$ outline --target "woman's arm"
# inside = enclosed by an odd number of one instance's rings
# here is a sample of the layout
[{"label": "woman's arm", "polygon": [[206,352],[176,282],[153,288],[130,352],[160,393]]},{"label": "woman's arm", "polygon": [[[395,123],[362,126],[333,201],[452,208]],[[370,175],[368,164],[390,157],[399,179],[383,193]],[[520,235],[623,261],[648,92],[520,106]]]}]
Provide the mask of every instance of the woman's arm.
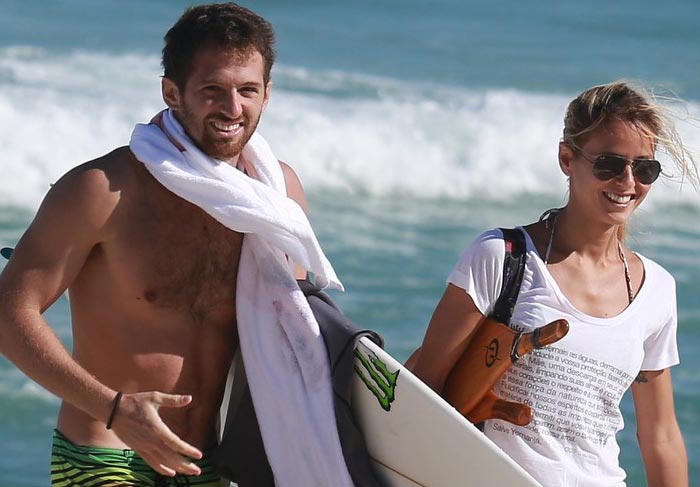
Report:
[{"label": "woman's arm", "polygon": [[641,371],[632,386],[632,390],[637,421],[637,435],[641,453],[644,463],[649,487],[688,487],[688,460],[682,435],[675,415],[671,375],[670,368],[657,371]]},{"label": "woman's arm", "polygon": [[429,325],[421,348],[409,360],[409,368],[432,389],[441,394],[448,375],[456,363],[463,354],[479,322],[483,317],[470,296],[462,289],[452,284],[448,284],[447,288],[434,312]]}]

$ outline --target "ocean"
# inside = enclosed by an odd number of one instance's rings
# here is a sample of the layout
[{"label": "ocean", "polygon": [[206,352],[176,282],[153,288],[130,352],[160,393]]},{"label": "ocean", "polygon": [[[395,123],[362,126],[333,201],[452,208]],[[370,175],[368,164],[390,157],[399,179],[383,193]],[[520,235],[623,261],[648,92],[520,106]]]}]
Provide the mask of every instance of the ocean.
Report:
[{"label": "ocean", "polygon": [[[566,182],[555,160],[567,101],[589,86],[622,78],[639,80],[685,99],[687,114],[700,118],[700,37],[697,33],[700,4],[692,0],[581,1],[481,2],[466,0],[357,0],[353,2],[264,0],[243,3],[272,21],[278,36],[278,60],[273,72],[273,95],[260,127],[279,158],[290,163],[299,173],[308,195],[311,222],[347,290],[333,295],[353,321],[382,333],[388,351],[403,361],[421,341],[448,274],[463,248],[483,229],[532,222],[546,209],[566,202]],[[163,107],[159,90],[161,38],[189,2],[170,0],[43,0],[0,0],[0,246],[13,246],[25,230],[50,184],[72,167],[127,143],[133,124],[146,121]],[[700,195],[689,184],[662,177],[632,221],[629,243],[633,248],[660,263],[674,275],[678,288],[680,366],[673,368],[676,408],[689,453],[692,485],[700,483],[700,286],[700,262],[696,250],[700,241]],[[37,487],[47,485],[51,434],[59,401],[0,357],[0,487]],[[643,467],[636,444],[634,411],[629,395],[623,401],[626,427],[619,437],[629,486],[645,485]],[[70,347],[69,311],[62,297],[45,315],[61,339]],[[681,120],[678,128],[687,145],[700,148],[700,125]]]}]

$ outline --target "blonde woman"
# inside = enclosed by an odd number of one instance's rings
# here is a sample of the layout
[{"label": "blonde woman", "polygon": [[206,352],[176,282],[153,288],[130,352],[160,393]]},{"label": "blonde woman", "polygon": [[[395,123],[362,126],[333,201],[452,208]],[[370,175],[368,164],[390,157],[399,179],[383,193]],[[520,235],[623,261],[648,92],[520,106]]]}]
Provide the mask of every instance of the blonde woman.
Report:
[{"label": "blonde woman", "polygon": [[[639,444],[650,486],[688,486],[687,454],[675,414],[670,367],[678,363],[675,281],[660,265],[628,248],[624,241],[627,222],[649,193],[663,169],[655,157],[659,147],[667,151],[685,174],[696,175],[697,171],[663,112],[644,92],[622,82],[589,88],[570,103],[566,114],[563,138],[559,146],[559,166],[569,181],[569,199],[563,208],[546,212],[539,222],[522,227],[526,233],[527,255],[524,276],[510,326],[525,333],[561,317],[569,322],[569,333],[555,344],[535,351],[516,362],[497,383],[494,391],[503,399],[528,404],[534,413],[532,422],[522,427],[497,419],[487,421],[483,431],[544,486],[624,486],[626,474],[619,464],[619,448],[615,435],[624,426],[619,404],[624,392],[631,386],[636,414]],[[440,394],[450,372],[463,353],[479,321],[490,313],[501,287],[505,246],[500,230],[483,232],[465,251],[448,279],[448,286],[433,315],[420,351],[410,360],[414,372]]]}]

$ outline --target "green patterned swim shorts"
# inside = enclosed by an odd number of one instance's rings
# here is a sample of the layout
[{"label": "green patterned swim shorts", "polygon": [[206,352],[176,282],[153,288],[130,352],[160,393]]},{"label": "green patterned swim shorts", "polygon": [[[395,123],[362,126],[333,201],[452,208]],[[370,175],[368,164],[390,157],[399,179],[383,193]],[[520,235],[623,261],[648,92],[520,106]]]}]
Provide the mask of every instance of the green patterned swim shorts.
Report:
[{"label": "green patterned swim shorts", "polygon": [[221,487],[221,479],[215,472],[212,465],[205,458],[196,462],[202,472],[199,476],[178,475],[171,477],[160,475],[149,466],[141,457],[131,450],[84,446],[75,445],[57,430],[54,430],[51,464],[51,487],[121,487],[125,486],[146,487]]}]

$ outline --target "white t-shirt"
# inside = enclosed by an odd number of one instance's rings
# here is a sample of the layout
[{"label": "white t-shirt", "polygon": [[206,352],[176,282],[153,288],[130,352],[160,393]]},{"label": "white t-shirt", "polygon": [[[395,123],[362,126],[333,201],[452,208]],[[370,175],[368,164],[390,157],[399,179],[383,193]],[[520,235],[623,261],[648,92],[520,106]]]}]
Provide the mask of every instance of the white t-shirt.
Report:
[{"label": "white t-shirt", "polygon": [[[553,345],[531,352],[513,365],[493,389],[499,397],[530,405],[534,413],[534,420],[523,428],[501,420],[486,421],[485,433],[489,437],[544,486],[589,487],[625,486],[625,472],[619,465],[619,448],[615,435],[624,427],[619,405],[622,397],[640,370],[660,370],[679,363],[676,337],[677,319],[674,278],[658,264],[640,255],[645,271],[643,284],[633,302],[619,315],[609,318],[592,317],[575,308],[563,294],[527,235],[527,256],[523,280],[512,318],[512,327],[528,332],[562,317],[569,321],[569,334]],[[505,248],[501,231],[496,229],[484,233],[465,251],[447,281],[465,289],[483,315],[489,315],[501,289]]]}]

